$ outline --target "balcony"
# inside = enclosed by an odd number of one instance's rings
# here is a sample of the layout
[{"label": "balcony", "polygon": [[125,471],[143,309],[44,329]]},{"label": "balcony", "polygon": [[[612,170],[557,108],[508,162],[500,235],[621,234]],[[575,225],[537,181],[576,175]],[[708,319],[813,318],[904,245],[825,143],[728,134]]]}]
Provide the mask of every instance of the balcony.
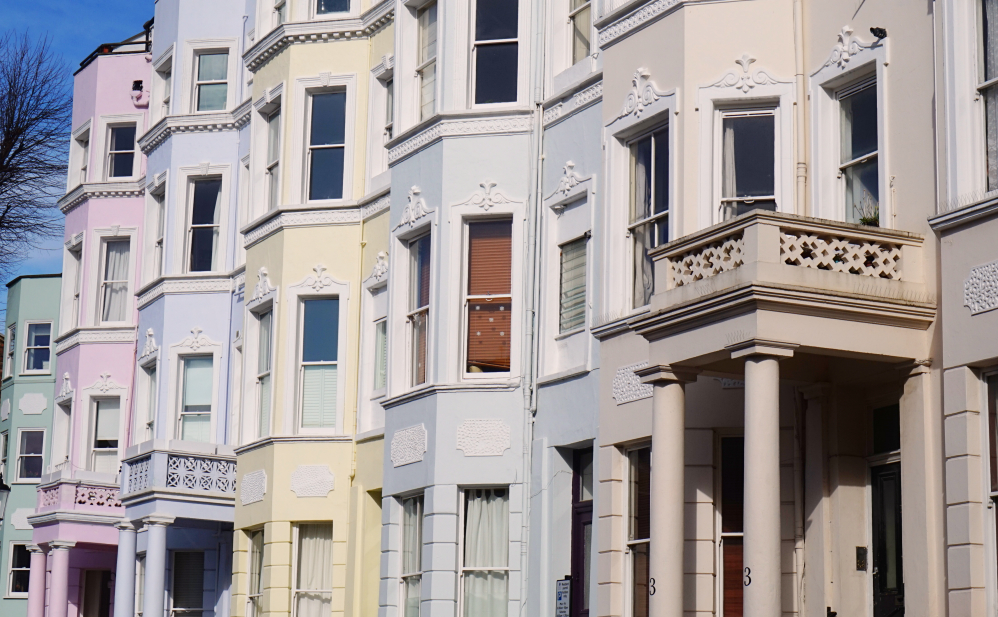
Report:
[{"label": "balcony", "polygon": [[[236,456],[230,446],[180,441],[153,440],[128,448],[122,463],[122,501],[130,508],[162,512],[171,512],[181,517],[231,521],[236,489]],[[186,505],[194,508],[185,510]]]},{"label": "balcony", "polygon": [[749,339],[789,340],[806,347],[906,358],[924,352],[918,337],[896,336],[903,331],[926,330],[935,318],[935,300],[925,283],[923,271],[923,238],[919,234],[759,210],[751,212],[663,245],[653,252],[656,294],[652,298],[649,314],[632,319],[631,326],[650,339],[671,337],[679,346],[667,354],[676,362],[713,354],[723,357],[725,348]]},{"label": "balcony", "polygon": [[71,469],[69,465],[61,465],[59,469],[43,475],[37,489],[36,511],[27,517],[34,530],[35,542],[46,542],[73,537],[86,538],[85,543],[113,546],[117,543],[118,531],[113,526],[123,518],[125,510],[120,500],[120,492],[116,475]]},{"label": "balcony", "polygon": [[113,515],[119,517],[125,512],[120,499],[120,489],[112,477],[105,481],[97,481],[62,477],[62,474],[49,474],[61,476],[53,481],[41,484],[37,488],[37,514],[56,511],[69,511],[90,512]]}]

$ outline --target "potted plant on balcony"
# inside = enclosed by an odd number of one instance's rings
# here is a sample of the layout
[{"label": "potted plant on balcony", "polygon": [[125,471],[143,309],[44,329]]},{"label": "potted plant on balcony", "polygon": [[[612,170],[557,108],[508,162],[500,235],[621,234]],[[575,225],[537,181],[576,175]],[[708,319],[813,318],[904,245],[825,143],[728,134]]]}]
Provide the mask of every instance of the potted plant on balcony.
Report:
[{"label": "potted plant on balcony", "polygon": [[879,226],[879,201],[868,191],[864,189],[862,198],[859,204],[854,204],[854,208],[856,212],[858,220],[861,225],[872,226]]}]

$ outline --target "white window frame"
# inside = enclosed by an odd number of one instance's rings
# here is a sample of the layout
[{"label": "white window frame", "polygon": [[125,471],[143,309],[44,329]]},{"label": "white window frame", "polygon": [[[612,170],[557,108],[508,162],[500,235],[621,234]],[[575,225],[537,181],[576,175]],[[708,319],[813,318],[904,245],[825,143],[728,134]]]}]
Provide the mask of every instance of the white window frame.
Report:
[{"label": "white window frame", "polygon": [[[191,335],[169,347],[168,362],[170,382],[167,393],[167,408],[169,414],[166,418],[166,430],[160,432],[164,439],[173,440],[181,439],[179,431],[181,412],[183,380],[183,362],[185,358],[195,356],[211,356],[213,361],[213,369],[210,435],[213,442],[217,431],[217,424],[220,413],[219,403],[222,356],[223,344],[213,340],[196,327]],[[159,378],[160,388],[164,382],[161,370]]]},{"label": "white window frame", "polygon": [[200,553],[205,554],[204,567],[204,572],[206,576],[209,571],[210,564],[207,558],[207,551],[187,548],[170,550],[170,579],[168,592],[169,604],[169,617],[182,617],[190,613],[198,613],[213,612],[213,607],[204,607],[204,594],[206,590],[204,578],[201,583],[202,591],[202,606],[198,608],[190,608],[180,609],[174,607],[174,600],[175,578],[177,570],[175,563],[176,557],[178,553]]},{"label": "white window frame", "polygon": [[[280,184],[281,144],[283,137],[283,128],[281,124],[283,120],[283,112],[279,105],[276,110],[269,113],[266,118],[268,133],[265,162],[265,171],[267,179],[267,211],[273,211],[279,209],[281,205]],[[276,156],[271,159],[270,152],[272,145],[270,140],[273,136],[270,132],[271,126],[275,121],[273,116],[277,115],[277,135]]]},{"label": "white window frame", "polygon": [[[417,49],[415,56],[416,65],[415,72],[415,90],[416,94],[414,98],[416,107],[415,117],[418,122],[422,122],[440,113],[440,77],[438,61],[441,42],[440,19],[440,5],[437,0],[433,0],[419,7],[415,14]],[[435,25],[436,29],[436,53],[431,57],[421,61],[420,56],[422,52],[423,40],[423,33],[420,23],[420,17],[435,4],[437,12]],[[423,100],[422,95],[422,85],[424,77],[424,73],[432,64],[434,72],[433,103],[433,110],[425,119],[422,115]]]},{"label": "white window frame", "polygon": [[[295,429],[298,434],[330,433],[328,428],[307,428],[302,426],[302,418],[304,374],[304,369],[309,366],[335,366],[337,379],[337,417],[336,421],[337,427],[343,424],[339,416],[341,408],[340,399],[340,392],[344,379],[339,352],[342,347],[338,341],[337,360],[333,361],[311,362],[306,362],[301,359],[304,337],[304,314],[305,302],[309,300],[339,300],[338,296],[323,295],[313,298],[299,298],[297,310],[299,316],[296,337],[298,341],[297,352],[295,357],[296,369],[297,398],[295,408],[295,413],[297,417]],[[342,315],[340,315],[340,329],[342,333]],[[338,304],[338,312],[342,310]]]},{"label": "white window frame", "polygon": [[91,140],[91,118],[72,131],[71,149],[67,182],[67,191],[89,181],[88,170],[90,166]]},{"label": "white window frame", "polygon": [[[102,377],[89,387],[80,390],[80,408],[87,411],[86,430],[75,431],[78,448],[77,452],[83,453],[81,459],[84,463],[85,467],[89,468],[92,457],[93,429],[95,417],[93,412],[96,400],[119,398],[119,406],[118,450],[119,462],[124,451],[125,437],[127,435],[130,398],[130,394],[128,388],[116,382],[109,376],[105,381]],[[72,412],[77,411],[76,403],[72,402]]]},{"label": "white window frame", "polygon": [[[587,232],[581,235],[556,244],[557,260],[558,283],[556,291],[557,334],[556,338],[563,338],[586,330],[589,320],[590,306],[590,283],[589,272],[592,263],[590,245],[591,233]],[[565,246],[578,241],[582,241],[584,249],[585,261],[583,277],[584,281],[584,302],[582,324],[561,332],[562,289],[561,268],[561,260]]]},{"label": "white window frame", "polygon": [[[255,601],[261,603],[264,589],[262,580],[263,578],[265,563],[266,537],[264,526],[258,528],[246,530],[247,550],[247,588],[246,617],[262,617],[263,611],[257,612]],[[253,574],[253,551],[252,546],[253,536],[258,533],[261,534],[262,544],[260,556],[260,575],[261,579],[259,592],[255,594],[250,593],[252,586],[251,578]]]},{"label": "white window frame", "polygon": [[[297,586],[298,564],[298,556],[300,548],[299,530],[301,525],[316,524],[329,524],[333,528],[334,548],[336,543],[335,540],[336,536],[335,521],[324,521],[320,520],[314,521],[304,520],[306,521],[297,521],[292,524],[293,529],[292,542],[290,592],[291,590],[292,617],[297,617],[297,594],[301,591]],[[327,590],[306,590],[307,592],[316,593],[330,593],[331,595],[335,593],[333,589]],[[335,589],[335,580],[333,585]],[[335,564],[335,556],[333,560]]]},{"label": "white window frame", "polygon": [[[571,1],[569,0],[568,7],[568,48],[567,52],[569,60],[568,65],[573,66],[592,58],[595,42],[595,37],[593,37],[593,24],[596,16],[594,2],[591,0],[585,0],[582,6],[575,9],[571,9]],[[590,31],[589,46],[589,53],[584,57],[574,61],[574,41],[575,17],[587,8],[590,10],[590,20],[589,27]]]},{"label": "white window frame", "polygon": [[[465,526],[465,514],[466,492],[472,490],[492,490],[505,489],[507,493],[507,514],[510,525],[513,519],[511,485],[472,485],[458,487],[458,543],[457,550],[458,554],[457,591],[458,598],[457,615],[464,615],[463,607],[464,599],[464,571],[474,571],[507,572],[507,603],[510,599],[510,591],[511,573],[515,570],[510,566],[495,568],[465,568],[464,563],[464,551],[466,531]],[[514,535],[508,531],[508,544],[512,544]]]},{"label": "white window frame", "polygon": [[[626,236],[631,239],[630,244],[631,265],[628,278],[631,282],[631,304],[634,309],[642,308],[633,304],[634,289],[635,283],[633,266],[635,262],[633,234],[636,228],[649,224],[653,224],[662,218],[666,218],[670,239],[674,239],[674,219],[679,218],[672,216],[673,211],[675,191],[672,187],[672,182],[675,168],[673,147],[675,142],[672,135],[673,127],[667,122],[662,122],[632,137],[625,142],[628,154],[628,178],[633,165],[631,150],[636,143],[648,137],[652,140],[652,184],[652,194],[649,198],[654,209],[654,193],[655,189],[654,180],[655,149],[658,143],[655,135],[664,130],[668,132],[667,145],[669,152],[669,167],[667,171],[669,178],[668,210],[661,213],[655,214],[635,222],[628,222],[626,228]],[[629,221],[633,195],[628,194],[627,205],[627,217]],[[650,251],[660,245],[649,247]]]},{"label": "white window frame", "polygon": [[280,139],[282,143],[278,151],[278,202],[275,210],[279,209],[283,199],[281,193],[285,188],[280,175],[287,175],[285,149],[287,142],[287,131],[289,127],[288,112],[284,96],[285,82],[281,82],[266,90],[253,103],[254,112],[251,118],[251,131],[254,143],[263,144],[263,147],[255,148],[247,155],[250,174],[248,181],[250,195],[240,195],[247,212],[242,224],[244,225],[271,212],[269,208],[269,196],[270,184],[273,180],[268,159],[269,128],[268,119],[274,112],[279,111],[281,115]]},{"label": "white window frame", "polygon": [[348,10],[344,12],[337,12],[322,14],[318,14],[318,5],[317,0],[303,0],[295,3],[297,6],[296,15],[297,13],[296,21],[321,21],[341,19],[357,15],[361,8],[357,0],[350,0]]},{"label": "white window frame", "polygon": [[171,114],[173,108],[172,104],[176,85],[174,77],[175,61],[175,46],[172,42],[167,49],[153,62],[153,82],[151,95],[150,118],[150,124],[154,125]]},{"label": "white window frame", "polygon": [[[793,128],[795,93],[793,80],[780,81],[753,62],[748,69],[749,76],[744,77],[757,84],[746,92],[739,87],[745,74],[741,66],[737,65],[729,72],[710,85],[699,88],[697,95],[700,122],[699,185],[700,191],[698,220],[700,230],[722,222],[721,202],[723,145],[723,117],[728,114],[747,112],[773,113],[774,117],[774,194],[777,212],[794,213],[796,208],[794,191]],[[686,229],[687,234],[695,230]]]},{"label": "white window frame", "polygon": [[0,433],[0,477],[5,477],[9,479],[10,476],[7,475],[8,447],[9,443],[9,430],[5,430]]},{"label": "white window frame", "polygon": [[[229,68],[229,57],[232,51],[228,48],[219,48],[217,49],[203,49],[196,51],[193,61],[193,67],[192,106],[190,112],[192,114],[203,114],[224,112],[234,107],[228,97],[230,90],[229,86],[231,80]],[[200,87],[205,86],[220,85],[223,84],[226,86],[226,97],[225,106],[221,109],[203,110],[197,109],[200,102]],[[224,80],[214,79],[206,79],[202,80],[200,77],[200,58],[203,56],[214,56],[217,55],[226,55],[226,77]]]},{"label": "white window frame", "polygon": [[[463,238],[461,256],[462,260],[461,297],[461,370],[462,380],[473,381],[488,379],[492,380],[508,378],[515,374],[513,368],[514,361],[513,357],[516,347],[514,342],[520,333],[517,315],[522,311],[518,310],[517,302],[522,302],[522,295],[515,293],[518,288],[515,278],[517,248],[517,230],[516,219],[499,216],[465,218],[462,222]],[[507,301],[511,304],[510,353],[511,370],[506,372],[471,373],[467,371],[469,316],[469,305],[476,300],[481,301],[489,301],[494,300]],[[472,295],[468,292],[470,272],[470,227],[476,223],[501,222],[510,221],[511,235],[511,286],[509,294],[497,295]]]},{"label": "white window frame", "polygon": [[[387,119],[387,82],[393,83],[392,122],[383,126],[380,122],[371,122],[368,127],[367,169],[365,191],[369,194],[376,188],[372,178],[388,170],[388,152],[387,143],[398,134],[397,130],[400,125],[398,118],[400,107],[396,101],[400,84],[395,82],[395,57],[387,54],[378,65],[371,69],[371,79],[369,79],[368,112],[371,118],[381,117]],[[390,128],[391,138],[387,133]]]},{"label": "white window frame", "polygon": [[[27,456],[40,456],[42,459],[42,476],[44,476],[45,470],[45,454],[48,438],[47,430],[42,427],[19,427],[17,430],[16,451],[14,462],[14,467],[13,480],[10,484],[39,484],[42,478],[28,478],[22,479],[20,476],[20,462],[22,457]],[[21,454],[21,434],[24,432],[33,432],[41,432],[43,436],[42,445],[42,452],[40,455],[36,454]]]},{"label": "white window frame", "polygon": [[70,391],[64,396],[56,398],[52,430],[52,440],[50,462],[48,468],[49,472],[65,469],[70,457],[72,446],[72,425],[74,392]]},{"label": "white window frame", "polygon": [[95,465],[95,453],[100,452],[111,452],[111,448],[103,448],[99,449],[95,446],[98,414],[98,406],[101,401],[109,401],[118,398],[119,408],[118,445],[114,450],[120,466],[121,461],[124,450],[125,436],[123,419],[127,414],[127,410],[124,406],[124,401],[121,397],[113,396],[92,396],[90,400],[88,419],[87,441],[88,445],[86,464],[87,471],[96,472]]},{"label": "white window frame", "polygon": [[60,335],[78,327],[81,323],[82,309],[82,282],[84,273],[83,232],[79,232],[68,239],[64,244],[62,288],[60,303],[60,316],[59,325]]},{"label": "white window frame", "polygon": [[[13,576],[15,569],[13,566],[13,559],[15,546],[23,546],[27,547],[31,546],[31,542],[27,541],[10,541],[7,556],[7,582],[6,589],[7,593],[6,598],[28,598],[28,592],[14,592],[12,588],[13,586]],[[30,561],[27,569],[30,578]],[[16,570],[24,570],[21,567]],[[30,558],[30,549],[29,556]]]},{"label": "white window frame", "polygon": [[630,500],[631,467],[630,462],[630,454],[634,451],[651,448],[653,444],[645,442],[633,445],[623,449],[623,461],[626,471],[624,475],[624,523],[622,527],[622,534],[624,553],[624,571],[622,579],[623,585],[624,615],[632,616],[634,601],[633,595],[634,583],[633,579],[634,565],[634,554],[632,547],[637,545],[650,544],[651,538],[642,538],[631,540],[630,535],[629,522],[631,517]]},{"label": "white window frame", "polygon": [[16,346],[17,328],[16,323],[8,325],[6,332],[4,365],[3,370],[5,379],[13,376],[16,354]]},{"label": "white window frame", "polygon": [[[403,254],[405,261],[405,286],[403,294],[404,302],[406,353],[405,367],[406,375],[405,383],[408,390],[424,387],[434,382],[431,376],[431,353],[432,337],[431,318],[434,313],[434,298],[436,275],[434,268],[435,240],[430,227],[426,226],[411,237],[402,241],[405,247]],[[430,287],[428,303],[424,306],[412,307],[412,288],[416,285],[414,245],[425,236],[430,240]],[[414,322],[419,314],[425,315],[426,331],[426,352],[424,360],[424,382],[415,384],[416,361],[414,341],[415,331]]]},{"label": "white window frame", "polygon": [[139,364],[140,374],[139,382],[141,407],[141,413],[136,413],[133,439],[136,444],[155,439],[155,426],[158,409],[160,373],[159,349],[147,358],[141,359]]},{"label": "white window frame", "polygon": [[[421,569],[416,572],[405,572],[402,557],[402,549],[405,545],[405,513],[404,504],[406,500],[422,498],[423,502],[422,519],[419,521],[421,528],[425,522],[426,514],[425,506],[426,502],[425,493],[410,494],[412,495],[400,496],[398,499],[398,505],[400,514],[399,533],[400,546],[399,557],[399,566],[400,570],[399,579],[399,615],[404,617],[405,612],[406,592],[406,579],[411,578],[418,578],[422,584],[422,578],[425,571],[422,567],[423,563],[422,555],[420,555],[420,561]],[[421,536],[420,553],[426,544],[425,539],[425,527],[421,531]]]},{"label": "white window frame", "polygon": [[[174,238],[183,238],[183,243],[173,242],[174,246],[181,245],[181,250],[172,249],[172,272],[188,273],[194,276],[224,272],[228,272],[229,231],[232,170],[230,164],[220,164],[216,165],[183,167],[178,168],[176,184],[176,197],[183,196],[183,216],[174,216]],[[216,249],[218,253],[218,269],[213,271],[189,272],[189,246],[189,226],[193,205],[193,185],[195,181],[208,179],[212,177],[220,177],[222,182],[221,186],[219,222],[219,239]]]},{"label": "white window frame", "polygon": [[[232,110],[238,105],[237,96],[241,60],[241,56],[237,51],[240,47],[236,38],[220,38],[216,39],[191,39],[185,41],[183,53],[184,63],[181,79],[181,108],[194,115],[215,114],[221,114]],[[227,89],[226,106],[225,110],[196,111],[196,83],[198,64],[198,56],[203,53],[222,53],[228,53],[228,60],[226,76]],[[177,80],[176,66],[174,67],[173,80]],[[178,109],[170,103],[174,110]]]},{"label": "white window frame", "polygon": [[[214,354],[206,353],[191,353],[183,355],[178,358],[177,373],[176,379],[178,388],[177,397],[176,417],[173,423],[173,432],[176,439],[183,440],[183,434],[182,429],[185,416],[190,415],[204,415],[203,411],[188,413],[184,411],[183,404],[184,391],[186,386],[184,375],[184,365],[187,360],[202,358],[212,358],[213,378],[217,379],[218,370],[215,364],[216,360]],[[215,443],[216,417],[219,413],[214,393],[217,388],[213,381],[213,394],[211,408],[208,412],[210,420],[209,438],[206,443]]]},{"label": "white window frame", "polygon": [[[252,311],[255,322],[256,337],[255,341],[256,353],[253,354],[252,359],[256,368],[250,372],[254,381],[254,413],[247,415],[255,419],[256,431],[256,438],[260,439],[269,436],[273,431],[275,416],[274,412],[276,365],[275,343],[276,337],[277,316],[276,306],[272,302],[265,306]],[[262,317],[270,313],[270,323],[269,364],[268,371],[259,372],[259,349],[262,343]],[[262,405],[262,390],[261,381],[264,376],[270,378],[270,399],[267,412],[269,420],[266,433],[260,430],[262,423],[261,419]]]},{"label": "white window frame", "polygon": [[[55,325],[52,320],[27,320],[23,322],[24,338],[21,355],[22,362],[20,375],[48,375],[52,374],[55,363],[55,348],[54,341],[59,334],[55,331]],[[28,342],[29,342],[30,326],[40,324],[48,324],[50,327],[50,341],[48,346],[49,352],[49,369],[45,370],[27,370],[27,357],[29,349],[42,349],[45,347],[29,347]]]},{"label": "white window frame", "polygon": [[145,271],[143,281],[147,284],[166,275],[167,258],[165,240],[168,223],[167,203],[168,169],[150,179],[145,191],[146,211],[146,253],[143,257]]},{"label": "white window frame", "polygon": [[[518,0],[518,12],[517,37],[509,39],[490,39],[479,42],[476,38],[477,0],[469,0],[468,9],[470,16],[468,35],[469,89],[468,93],[469,107],[475,109],[500,109],[519,106],[525,99],[527,85],[526,72],[520,67],[524,67],[525,57],[531,55],[525,39],[524,33],[529,26],[528,17],[524,13],[530,10],[522,1]],[[481,45],[490,45],[515,42],[517,46],[517,65],[516,96],[513,101],[493,103],[477,103],[475,99],[477,79],[477,48]],[[438,28],[440,23],[440,17],[438,13]]]},{"label": "white window frame", "polygon": [[288,21],[288,17],[287,13],[289,8],[289,0],[274,0],[272,11],[272,29],[279,27]]},{"label": "white window frame", "polygon": [[[253,297],[245,301],[246,312],[243,319],[245,326],[242,349],[246,362],[256,362],[258,357],[260,334],[259,316],[268,311],[272,312],[271,331],[271,407],[270,430],[271,434],[276,430],[274,410],[278,408],[274,385],[278,369],[276,363],[277,351],[274,345],[277,340],[278,326],[281,315],[276,288],[270,285],[269,277],[266,273],[266,268],[261,268],[262,272],[258,276],[258,281]],[[245,398],[247,407],[242,415],[241,432],[242,443],[247,443],[261,437],[258,430],[259,424],[258,373],[254,370],[244,370],[244,375],[235,381],[243,384],[241,391],[255,393]]]},{"label": "white window frame", "polygon": [[[90,269],[91,276],[90,280],[94,282],[95,288],[88,303],[88,314],[92,316],[92,322],[94,326],[111,327],[129,325],[132,321],[135,306],[134,285],[136,262],[136,237],[138,232],[136,228],[128,228],[108,229],[93,229],[94,244],[98,249],[96,259],[92,259]],[[129,241],[129,257],[126,300],[125,320],[102,322],[103,296],[103,288],[104,284],[103,275],[106,259],[107,243],[115,241]]]},{"label": "white window frame", "polygon": [[[287,288],[285,294],[285,304],[288,308],[284,330],[295,335],[285,337],[285,357],[294,359],[294,387],[284,387],[282,401],[285,410],[294,410],[294,413],[283,413],[283,426],[279,427],[272,423],[272,430],[285,434],[344,435],[344,419],[348,379],[347,372],[354,370],[348,360],[347,344],[348,330],[347,325],[350,308],[350,283],[336,279],[321,264],[317,264],[312,273],[298,283]],[[304,300],[337,298],[339,302],[339,320],[337,360],[337,377],[336,428],[309,429],[301,428],[301,344]],[[276,318],[274,324],[275,331],[279,327]],[[278,399],[273,397],[275,407]]]},{"label": "white window frame", "polygon": [[[324,73],[320,75],[296,78],[294,85],[294,107],[288,110],[291,115],[291,150],[295,155],[291,156],[289,182],[284,191],[290,203],[328,204],[333,205],[352,200],[354,195],[354,158],[357,146],[355,140],[357,82],[358,78],[356,73],[333,74]],[[321,94],[344,89],[346,93],[345,116],[343,186],[342,200],[308,200],[308,181],[309,177],[308,148],[311,111],[313,94]]]},{"label": "white window frame", "polygon": [[[96,137],[98,142],[94,145],[93,132],[91,132],[90,149],[90,157],[97,168],[87,172],[91,181],[118,182],[130,182],[135,180],[139,177],[144,155],[138,145],[138,141],[147,128],[145,114],[114,114],[99,116]],[[132,175],[128,177],[109,178],[107,164],[108,160],[110,133],[110,128],[129,124],[134,124],[136,128],[135,136],[136,140]],[[98,156],[93,156],[94,151],[101,154]]]},{"label": "white window frame", "polygon": [[[129,181],[135,178],[138,174],[139,160],[142,155],[138,145],[138,140],[141,134],[139,127],[135,125],[135,139],[132,150],[112,150],[113,146],[113,131],[116,129],[129,127],[133,123],[116,123],[107,125],[107,134],[105,142],[107,149],[102,152],[104,157],[104,166],[105,176],[101,179],[107,182],[114,182]],[[110,176],[112,155],[119,153],[127,153],[131,153],[133,158],[132,173],[127,176]]]},{"label": "white window frame", "polygon": [[[845,180],[841,177],[840,148],[840,93],[874,78],[877,92],[878,136],[877,150],[880,216],[880,228],[893,228],[896,214],[890,179],[885,85],[886,77],[887,50],[883,44],[869,45],[858,44],[848,64],[830,62],[811,75],[809,81],[809,94],[812,106],[811,115],[811,148],[812,166],[811,199],[815,217],[845,222]],[[984,153],[984,181],[986,185],[986,153]]]},{"label": "white window frame", "polygon": [[360,361],[363,368],[360,372],[359,392],[364,393],[358,399],[358,421],[357,432],[361,433],[384,427],[384,411],[379,401],[387,395],[390,370],[390,356],[385,357],[385,383],[383,388],[375,388],[376,379],[377,339],[376,329],[378,323],[384,323],[388,337],[389,321],[387,317],[388,309],[388,276],[383,276],[380,281],[372,275],[362,283],[366,293],[362,305],[362,322],[364,326],[362,333]]}]

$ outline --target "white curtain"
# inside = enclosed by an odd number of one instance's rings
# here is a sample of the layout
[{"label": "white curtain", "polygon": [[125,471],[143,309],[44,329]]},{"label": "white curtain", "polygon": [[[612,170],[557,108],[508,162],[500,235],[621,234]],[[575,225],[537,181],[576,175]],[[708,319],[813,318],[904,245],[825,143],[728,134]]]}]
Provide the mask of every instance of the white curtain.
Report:
[{"label": "white curtain", "polygon": [[[649,138],[632,147],[633,168],[632,173],[633,193],[631,211],[632,222],[647,218],[651,211],[651,142]],[[633,228],[634,249],[633,253],[634,267],[634,278],[633,301],[635,307],[645,306],[650,301],[654,284],[654,275],[647,252],[652,248],[650,234],[651,224]]]},{"label": "white curtain", "polygon": [[125,321],[128,297],[129,240],[107,242],[106,247],[103,300],[102,321],[107,322]]},{"label": "white curtain", "polygon": [[508,612],[507,571],[469,570],[476,568],[504,568],[508,566],[509,539],[508,534],[508,491],[504,489],[469,489],[466,493],[466,511],[464,565],[464,617],[505,617]]},{"label": "white curtain", "polygon": [[304,524],[299,526],[299,539],[297,573],[296,617],[329,617],[331,613],[332,567],[332,524]]},{"label": "white curtain", "polygon": [[[422,529],[423,513],[423,498],[420,496],[403,500],[403,533],[402,556],[402,575],[421,572]],[[404,606],[404,617],[419,617],[421,594],[421,575],[405,576],[404,583],[405,591]]]},{"label": "white curtain", "polygon": [[220,257],[218,247],[220,224],[220,216],[222,207],[221,200],[222,191],[221,190],[221,184],[219,181],[217,193],[215,197],[216,201],[213,216],[213,223],[214,223],[212,239],[212,262],[211,267],[212,271],[216,271],[220,268],[219,263]]},{"label": "white curtain", "polygon": [[722,185],[722,197],[737,197],[735,153],[734,124],[730,119],[724,122],[723,138]]}]

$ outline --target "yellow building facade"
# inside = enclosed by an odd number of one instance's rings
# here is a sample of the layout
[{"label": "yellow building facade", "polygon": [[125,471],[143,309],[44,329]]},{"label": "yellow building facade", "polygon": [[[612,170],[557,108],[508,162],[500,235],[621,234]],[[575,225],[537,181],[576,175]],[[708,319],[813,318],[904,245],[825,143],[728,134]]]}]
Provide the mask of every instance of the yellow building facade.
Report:
[{"label": "yellow building facade", "polygon": [[[390,100],[394,12],[391,3],[342,3],[349,11],[318,14],[316,1],[288,0],[277,7],[269,0],[259,2],[255,33],[243,58],[252,79],[252,146],[242,162],[242,222],[247,278],[243,329],[236,338],[243,372],[236,379],[240,412],[233,429],[239,433],[237,460],[239,493],[236,501],[232,591],[232,616],[331,615],[377,615],[380,556],[383,431],[357,416],[361,364],[382,361],[360,351],[371,346],[372,330],[361,325],[366,303],[385,272],[381,269],[388,243],[388,189],[382,153]],[[337,3],[318,2],[325,9]]]}]

